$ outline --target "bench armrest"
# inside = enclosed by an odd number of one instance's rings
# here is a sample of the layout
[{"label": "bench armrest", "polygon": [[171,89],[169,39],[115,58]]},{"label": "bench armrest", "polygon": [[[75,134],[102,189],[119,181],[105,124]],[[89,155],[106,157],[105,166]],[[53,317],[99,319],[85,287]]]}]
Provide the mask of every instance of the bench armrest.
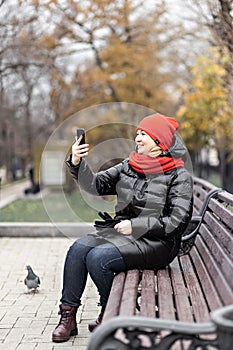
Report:
[{"label": "bench armrest", "polygon": [[187,228],[182,236],[182,242],[183,242],[187,241],[196,236],[197,233],[199,228],[199,224],[201,223],[202,217],[200,216],[193,216],[191,219]]},{"label": "bench armrest", "polygon": [[203,220],[209,203],[211,199],[215,197],[218,193],[222,191],[222,189],[220,188],[215,188],[209,192],[204,201],[202,207],[198,216],[193,216],[190,221],[187,228],[186,229],[182,236],[181,241],[181,246],[178,255],[179,257],[188,253],[192,247],[195,241],[195,239]]},{"label": "bench armrest", "polygon": [[233,338],[233,304],[217,309],[211,313],[212,322],[200,323],[185,322],[173,320],[168,320],[137,316],[124,317],[120,316],[111,319],[97,327],[89,339],[88,350],[103,350],[112,349],[110,350],[154,349],[169,350],[177,342],[186,340],[191,343],[189,349],[199,348],[204,350],[208,348],[208,345],[216,349],[223,350],[232,350]]},{"label": "bench armrest", "polygon": [[[158,349],[169,350],[173,344],[181,340],[187,340],[191,341],[193,345],[199,344],[216,346],[217,342],[216,337],[211,339],[199,338],[199,334],[214,334],[216,331],[216,326],[212,323],[196,323],[175,321],[136,316],[124,317],[119,316],[111,319],[97,327],[96,329],[89,339],[88,350],[105,350],[109,349],[114,350],[127,350],[138,349],[142,350],[147,349]],[[166,330],[166,334],[162,338],[160,331]],[[157,334],[159,337],[155,340]],[[120,329],[120,336],[118,334]]]},{"label": "bench armrest", "polygon": [[211,199],[215,197],[218,193],[222,191],[222,189],[221,188],[217,188],[212,190],[211,190],[206,197],[202,207],[200,211],[200,215],[192,217],[188,226],[182,237],[182,241],[184,242],[196,236],[203,219],[206,212],[207,207]]}]

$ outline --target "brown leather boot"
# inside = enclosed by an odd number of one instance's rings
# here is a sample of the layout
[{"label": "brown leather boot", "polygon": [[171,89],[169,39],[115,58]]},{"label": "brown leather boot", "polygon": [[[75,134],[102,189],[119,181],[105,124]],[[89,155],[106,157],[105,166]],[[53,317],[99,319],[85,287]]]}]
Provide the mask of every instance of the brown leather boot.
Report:
[{"label": "brown leather boot", "polygon": [[101,311],[96,320],[91,321],[88,325],[88,328],[90,332],[93,332],[94,330],[102,321],[103,316],[105,308],[103,307],[102,307]]},{"label": "brown leather boot", "polygon": [[59,323],[55,329],[52,334],[52,341],[55,342],[64,342],[69,340],[70,336],[73,336],[78,334],[76,319],[77,307],[73,307],[61,304],[59,313],[57,313],[61,315]]}]

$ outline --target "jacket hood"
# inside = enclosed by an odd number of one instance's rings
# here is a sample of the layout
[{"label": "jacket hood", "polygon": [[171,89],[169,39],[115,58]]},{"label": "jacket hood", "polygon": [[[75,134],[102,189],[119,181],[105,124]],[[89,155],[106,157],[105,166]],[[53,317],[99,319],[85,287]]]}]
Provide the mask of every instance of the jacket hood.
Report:
[{"label": "jacket hood", "polygon": [[187,160],[188,152],[188,151],[186,147],[180,137],[177,133],[175,133],[173,139],[171,146],[165,151],[160,155],[160,157],[167,156],[169,156],[173,158],[181,158],[185,161]]}]

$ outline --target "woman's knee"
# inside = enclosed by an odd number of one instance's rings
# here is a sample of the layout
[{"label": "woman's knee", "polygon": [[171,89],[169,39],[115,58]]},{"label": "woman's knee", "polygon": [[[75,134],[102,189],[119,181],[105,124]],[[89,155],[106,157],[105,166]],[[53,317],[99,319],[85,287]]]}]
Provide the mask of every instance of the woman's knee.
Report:
[{"label": "woman's knee", "polygon": [[102,266],[102,261],[103,253],[102,249],[96,247],[89,251],[86,257],[86,263],[88,270],[91,270],[93,268],[97,268]]},{"label": "woman's knee", "polygon": [[75,256],[85,254],[89,253],[88,252],[91,248],[89,244],[88,243],[88,238],[86,237],[81,237],[81,238],[75,241],[70,247],[67,254],[69,256]]},{"label": "woman's knee", "polygon": [[124,268],[124,263],[122,258],[119,252],[116,247],[114,247],[111,243],[107,243],[101,246],[97,247],[96,247],[89,251],[86,257],[86,262],[87,268],[90,273],[94,271],[102,270],[103,271],[110,270],[114,271],[123,270]]}]

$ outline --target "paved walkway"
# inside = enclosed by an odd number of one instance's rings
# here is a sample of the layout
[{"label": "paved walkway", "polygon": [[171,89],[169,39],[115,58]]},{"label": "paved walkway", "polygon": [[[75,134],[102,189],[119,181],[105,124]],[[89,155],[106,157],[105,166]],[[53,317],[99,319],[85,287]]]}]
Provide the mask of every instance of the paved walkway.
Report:
[{"label": "paved walkway", "polygon": [[[90,334],[87,329],[87,325],[90,320],[96,317],[99,310],[97,306],[98,296],[95,288],[90,279],[88,280],[87,287],[83,296],[82,305],[79,309],[77,317],[79,332],[78,336],[72,337],[69,342],[57,344],[51,342],[51,334],[59,319],[59,317],[57,313],[62,285],[62,273],[65,255],[68,248],[74,240],[70,238],[37,238],[23,237],[19,238],[1,237],[0,243],[0,350],[68,350],[73,349],[82,350],[86,350],[88,341]],[[21,196],[25,188],[30,184],[27,180],[13,185],[4,186],[1,190],[0,207],[14,200],[16,196]],[[27,265],[31,265],[35,272],[40,276],[41,282],[41,286],[38,294],[27,294],[27,289],[23,282],[27,272],[25,269]]]},{"label": "paved walkway", "polygon": [[5,185],[2,185],[0,189],[0,208],[10,203],[18,198],[20,198],[24,196],[24,190],[29,187],[30,187],[30,181],[28,180],[24,180],[22,181],[18,181],[14,183]]},{"label": "paved walkway", "polygon": [[[88,321],[96,317],[98,310],[97,304],[98,300],[97,291],[89,279],[82,301],[82,307],[78,310],[79,335],[71,338],[68,342],[60,344],[51,343],[51,333],[57,323],[59,318],[57,314],[61,289],[62,272],[65,254],[72,241],[70,238],[10,238],[4,237],[0,239],[1,250],[0,257],[0,350],[67,350],[72,349],[83,350],[87,348],[87,344],[90,334],[87,329],[87,325]],[[29,264],[40,277],[41,281],[41,287],[38,294],[26,294],[27,290],[24,281],[26,274],[25,266]]]}]

